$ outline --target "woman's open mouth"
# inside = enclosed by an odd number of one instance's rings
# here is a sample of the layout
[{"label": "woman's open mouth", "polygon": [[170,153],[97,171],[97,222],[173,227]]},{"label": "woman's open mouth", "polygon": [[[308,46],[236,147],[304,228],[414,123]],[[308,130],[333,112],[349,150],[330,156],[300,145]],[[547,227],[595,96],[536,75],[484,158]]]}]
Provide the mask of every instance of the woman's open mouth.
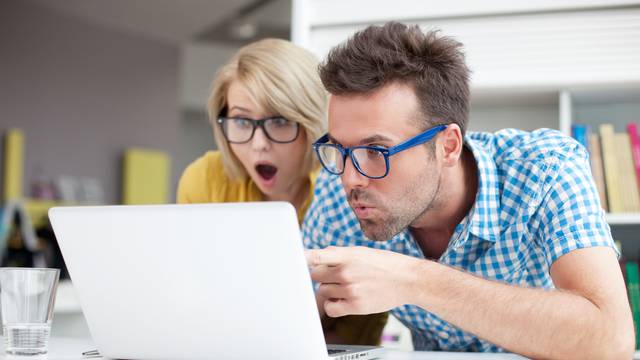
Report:
[{"label": "woman's open mouth", "polygon": [[274,178],[278,170],[277,167],[269,164],[259,164],[255,166],[255,169],[257,173],[261,178],[263,181],[268,182]]}]

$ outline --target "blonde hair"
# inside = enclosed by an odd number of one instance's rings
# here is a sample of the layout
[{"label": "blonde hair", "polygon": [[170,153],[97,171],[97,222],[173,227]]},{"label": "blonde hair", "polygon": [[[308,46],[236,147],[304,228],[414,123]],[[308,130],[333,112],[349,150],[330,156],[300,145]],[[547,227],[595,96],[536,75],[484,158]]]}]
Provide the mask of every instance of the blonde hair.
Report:
[{"label": "blonde hair", "polygon": [[228,177],[233,180],[246,180],[247,173],[240,161],[233,153],[216,120],[220,116],[227,115],[221,113],[227,106],[227,94],[230,84],[234,81],[238,81],[246,87],[254,101],[265,111],[280,115],[292,121],[298,122],[306,135],[307,150],[304,156],[303,174],[307,174],[319,165],[311,147],[311,143],[326,132],[326,113],[328,96],[322,85],[317,70],[318,62],[313,54],[287,41],[278,39],[265,39],[250,44],[240,49],[229,62],[218,71],[212,85],[212,91],[208,101],[208,114],[213,125],[214,137],[222,156],[224,169]]}]

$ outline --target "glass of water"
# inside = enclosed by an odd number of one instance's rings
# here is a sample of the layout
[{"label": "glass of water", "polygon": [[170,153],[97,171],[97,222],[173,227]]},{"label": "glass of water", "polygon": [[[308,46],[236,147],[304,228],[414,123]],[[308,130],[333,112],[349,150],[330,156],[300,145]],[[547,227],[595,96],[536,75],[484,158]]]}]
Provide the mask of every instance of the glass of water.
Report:
[{"label": "glass of water", "polygon": [[14,355],[33,355],[46,354],[47,352],[56,293],[60,273],[58,269],[25,268],[0,268],[0,297],[3,331],[6,343],[6,353]]}]

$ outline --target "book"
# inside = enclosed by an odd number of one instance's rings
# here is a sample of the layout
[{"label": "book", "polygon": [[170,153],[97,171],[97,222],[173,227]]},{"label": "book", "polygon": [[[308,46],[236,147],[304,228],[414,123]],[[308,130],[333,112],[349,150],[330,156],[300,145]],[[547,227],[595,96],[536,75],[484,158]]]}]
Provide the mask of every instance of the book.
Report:
[{"label": "book", "polygon": [[618,133],[614,135],[615,141],[616,155],[618,162],[618,173],[619,188],[624,212],[640,212],[640,197],[634,164],[632,159],[630,138],[627,133]]},{"label": "book", "polygon": [[618,161],[616,157],[616,151],[614,129],[613,124],[602,124],[599,128],[604,169],[609,212],[613,213],[625,211],[623,209],[619,185],[618,172]]},{"label": "book", "polygon": [[640,349],[639,345],[640,343],[639,325],[640,321],[640,274],[637,262],[628,261],[626,262],[627,288],[633,319],[636,337],[636,349]]},{"label": "book", "polygon": [[627,126],[627,131],[630,137],[632,154],[636,176],[638,182],[638,186],[640,189],[640,136],[638,132],[637,125],[634,123],[629,123]]},{"label": "book", "polygon": [[608,211],[608,203],[606,190],[606,186],[603,163],[602,155],[601,151],[600,138],[598,134],[591,134],[589,137],[590,161],[592,174],[598,191],[602,208],[606,211]]},{"label": "book", "polygon": [[579,124],[572,124],[572,134],[575,139],[590,153],[589,135],[591,131],[589,125]]}]

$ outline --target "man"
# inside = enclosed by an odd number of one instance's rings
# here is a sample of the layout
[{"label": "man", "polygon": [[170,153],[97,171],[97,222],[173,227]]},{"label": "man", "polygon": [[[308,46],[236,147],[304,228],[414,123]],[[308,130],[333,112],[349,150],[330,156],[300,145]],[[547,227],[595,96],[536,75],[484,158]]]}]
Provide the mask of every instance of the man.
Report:
[{"label": "man", "polygon": [[319,72],[325,88],[332,94],[329,106],[329,133],[313,145],[325,169],[316,184],[315,198],[305,220],[303,231],[307,251],[321,314],[331,317],[389,311],[411,329],[416,350],[485,351],[512,351],[532,358],[631,359],[634,349],[633,324],[616,252],[589,169],[588,155],[583,147],[556,131],[544,129],[529,133],[515,130],[465,134],[468,114],[468,71],[458,42],[433,32],[423,34],[419,28],[392,23],[361,30],[345,43],[331,51]]}]

